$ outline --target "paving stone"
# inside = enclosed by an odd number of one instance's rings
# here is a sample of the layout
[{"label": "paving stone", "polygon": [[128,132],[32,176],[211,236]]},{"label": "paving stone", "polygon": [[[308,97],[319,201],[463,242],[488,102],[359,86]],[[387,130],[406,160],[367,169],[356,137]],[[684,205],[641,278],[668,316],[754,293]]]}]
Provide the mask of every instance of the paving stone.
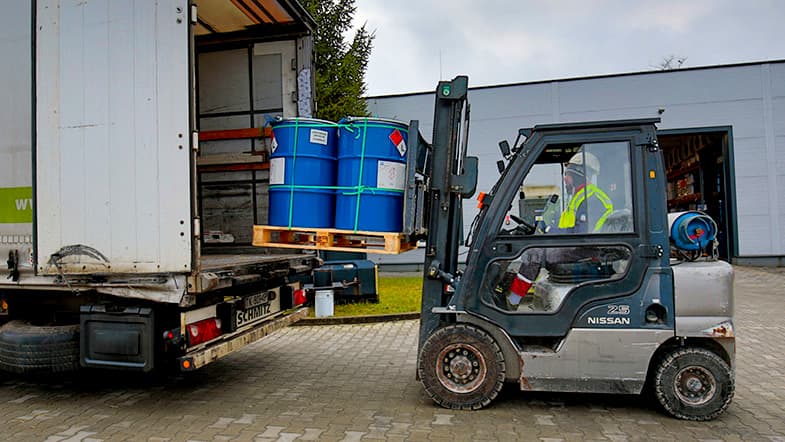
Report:
[{"label": "paving stone", "polygon": [[145,440],[152,442],[234,440],[238,441],[343,440],[419,440],[626,441],[658,440],[727,441],[759,440],[785,442],[785,293],[785,269],[736,268],[736,397],[726,413],[713,422],[686,422],[667,417],[637,396],[586,395],[522,393],[514,386],[506,387],[491,407],[480,411],[452,411],[434,405],[415,379],[418,321],[406,321],[361,325],[308,326],[288,328],[196,372],[166,377],[131,376],[94,372],[59,382],[36,382],[5,374],[0,381],[0,414],[3,418],[3,439],[52,441]]}]

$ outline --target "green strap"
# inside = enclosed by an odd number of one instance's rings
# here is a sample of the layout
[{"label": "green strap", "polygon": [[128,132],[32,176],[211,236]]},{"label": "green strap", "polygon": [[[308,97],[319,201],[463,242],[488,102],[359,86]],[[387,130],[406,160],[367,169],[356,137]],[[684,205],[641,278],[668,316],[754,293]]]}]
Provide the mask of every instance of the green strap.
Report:
[{"label": "green strap", "polygon": [[[300,120],[296,118],[294,128],[294,139],[293,160],[291,176],[292,186],[290,190],[289,208],[288,219],[288,227],[291,231],[293,219],[293,207],[294,187],[295,185],[297,152],[299,127],[298,126]],[[285,175],[285,169],[284,171],[284,177]]]},{"label": "green strap", "polygon": [[380,191],[404,193],[404,190],[398,189],[363,186],[331,186],[309,185],[278,184],[269,186],[270,189],[293,189],[291,188],[302,190],[332,190],[345,191],[344,194],[349,195],[367,192],[375,192]]},{"label": "green strap", "polygon": [[[359,172],[358,186],[358,190],[363,186],[363,175],[365,154],[367,134],[367,117],[363,121],[363,129],[361,147],[360,165]],[[357,232],[358,231],[359,221],[360,205],[361,197],[362,192],[358,192],[356,198],[356,203],[354,225],[354,231]]]}]

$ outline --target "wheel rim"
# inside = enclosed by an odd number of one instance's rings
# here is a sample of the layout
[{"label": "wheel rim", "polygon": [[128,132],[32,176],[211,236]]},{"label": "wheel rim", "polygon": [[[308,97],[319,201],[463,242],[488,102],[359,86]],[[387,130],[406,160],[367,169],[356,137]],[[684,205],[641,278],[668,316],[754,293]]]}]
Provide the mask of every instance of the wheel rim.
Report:
[{"label": "wheel rim", "polygon": [[485,360],[482,354],[476,347],[466,344],[453,344],[446,347],[438,354],[436,371],[437,376],[441,384],[450,391],[456,393],[468,393],[474,391],[482,385],[487,373],[487,369]]},{"label": "wheel rim", "polygon": [[677,374],[674,380],[674,390],[681,401],[692,406],[699,406],[708,403],[713,397],[717,387],[715,378],[706,368],[698,366],[689,366],[680,370]]}]

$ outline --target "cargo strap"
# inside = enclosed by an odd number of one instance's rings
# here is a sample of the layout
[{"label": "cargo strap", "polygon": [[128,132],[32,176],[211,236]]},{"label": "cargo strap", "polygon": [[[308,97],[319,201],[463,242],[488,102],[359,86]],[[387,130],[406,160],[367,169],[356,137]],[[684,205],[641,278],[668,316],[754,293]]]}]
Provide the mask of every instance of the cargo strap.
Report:
[{"label": "cargo strap", "polygon": [[359,170],[358,185],[358,192],[356,198],[356,202],[354,222],[354,232],[358,231],[359,222],[360,204],[362,191],[360,190],[360,186],[362,186],[363,178],[363,173],[365,158],[367,127],[367,117],[363,121],[363,128],[361,148],[360,166]]},{"label": "cargo strap", "polygon": [[[289,203],[289,209],[287,225],[290,229],[292,227],[293,213],[294,189],[295,181],[296,173],[295,175],[296,167],[297,155],[298,137],[299,129],[298,125],[299,123],[299,119],[295,119],[294,132],[294,141],[293,160],[291,178],[292,176],[292,186],[290,190]],[[284,169],[284,178],[286,173]]]}]

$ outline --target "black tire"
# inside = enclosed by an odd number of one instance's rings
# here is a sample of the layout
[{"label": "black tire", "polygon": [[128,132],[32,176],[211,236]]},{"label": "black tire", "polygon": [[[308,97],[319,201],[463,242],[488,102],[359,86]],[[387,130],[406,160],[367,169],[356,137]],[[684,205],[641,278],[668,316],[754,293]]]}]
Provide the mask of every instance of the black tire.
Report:
[{"label": "black tire", "polygon": [[728,364],[714,352],[703,348],[689,347],[674,350],[664,356],[658,364],[654,380],[654,391],[659,402],[665,412],[676,418],[695,421],[704,421],[711,420],[722,414],[731,402],[735,389],[733,373]]},{"label": "black tire", "polygon": [[76,371],[79,367],[79,325],[45,326],[36,326],[24,321],[14,320],[0,327],[0,369],[13,373],[24,374],[43,374],[60,373]]},{"label": "black tire", "polygon": [[430,336],[423,345],[418,363],[418,373],[428,395],[438,404],[445,408],[466,410],[483,408],[496,398],[505,381],[505,361],[500,348],[493,338],[485,332],[473,326],[457,324],[439,329]]}]

